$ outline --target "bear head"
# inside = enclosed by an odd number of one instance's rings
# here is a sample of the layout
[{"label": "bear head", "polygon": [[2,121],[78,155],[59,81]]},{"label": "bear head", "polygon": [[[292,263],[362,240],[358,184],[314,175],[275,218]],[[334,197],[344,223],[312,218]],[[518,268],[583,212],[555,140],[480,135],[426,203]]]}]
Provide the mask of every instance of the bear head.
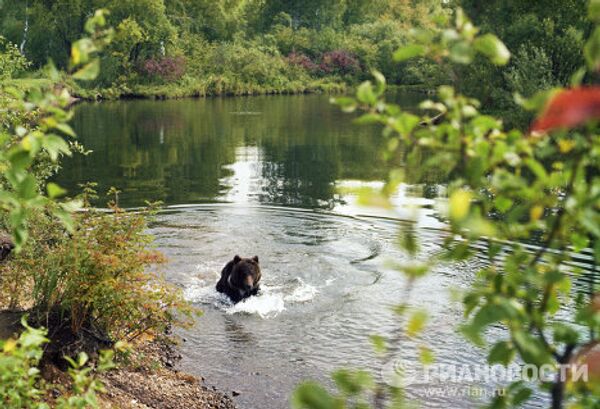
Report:
[{"label": "bear head", "polygon": [[258,288],[258,285],[261,278],[261,273],[258,256],[255,256],[251,258],[241,258],[240,256],[236,255],[233,260],[233,266],[228,280],[230,286],[238,291],[243,296],[249,295]]}]

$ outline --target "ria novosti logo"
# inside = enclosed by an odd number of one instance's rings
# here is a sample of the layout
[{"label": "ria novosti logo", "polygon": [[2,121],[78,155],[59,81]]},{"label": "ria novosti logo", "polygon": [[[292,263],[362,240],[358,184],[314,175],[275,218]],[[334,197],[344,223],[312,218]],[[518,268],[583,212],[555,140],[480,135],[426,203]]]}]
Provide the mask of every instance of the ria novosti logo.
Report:
[{"label": "ria novosti logo", "polygon": [[427,385],[456,384],[486,386],[493,387],[506,385],[515,381],[534,382],[554,382],[558,376],[562,382],[588,382],[588,364],[543,365],[539,366],[528,364],[521,365],[514,363],[507,366],[499,365],[480,365],[453,363],[437,363],[429,365],[421,365],[417,363],[410,363],[400,360],[395,360],[383,365],[381,372],[384,382],[390,386],[404,388],[414,385]]}]

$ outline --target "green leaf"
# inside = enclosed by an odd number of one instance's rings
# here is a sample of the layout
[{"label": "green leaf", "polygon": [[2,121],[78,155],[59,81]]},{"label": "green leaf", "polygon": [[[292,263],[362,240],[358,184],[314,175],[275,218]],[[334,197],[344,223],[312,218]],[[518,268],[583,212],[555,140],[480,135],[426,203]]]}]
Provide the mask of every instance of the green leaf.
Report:
[{"label": "green leaf", "polygon": [[59,154],[64,153],[62,154],[70,155],[70,150],[68,145],[62,137],[55,135],[47,135],[43,140],[43,146],[50,156],[50,158],[55,162],[58,158]]},{"label": "green leaf", "polygon": [[60,77],[60,74],[58,70],[52,60],[49,60],[45,67],[44,68],[44,72],[47,77],[54,82],[59,81]]},{"label": "green leaf", "polygon": [[393,127],[400,135],[404,136],[408,136],[421,121],[420,117],[409,113],[403,112],[398,117],[394,122]]},{"label": "green leaf", "polygon": [[600,63],[600,27],[597,27],[593,32],[584,47],[584,54],[589,70],[595,71]]},{"label": "green leaf", "polygon": [[530,388],[524,387],[520,389],[513,395],[512,399],[512,403],[514,407],[520,406],[522,404],[526,401],[531,397],[533,392]]},{"label": "green leaf", "polygon": [[354,123],[358,125],[366,125],[378,123],[383,121],[384,119],[381,115],[377,114],[369,113],[367,113],[353,120],[353,124]]},{"label": "green leaf", "polygon": [[506,314],[498,305],[494,304],[486,304],[476,313],[472,321],[472,323],[477,329],[482,330],[491,324],[498,322],[506,318]]},{"label": "green leaf", "polygon": [[515,350],[513,346],[509,342],[505,341],[500,341],[495,344],[490,350],[487,360],[490,365],[497,364],[508,365],[514,358],[515,354]]},{"label": "green leaf", "polygon": [[588,15],[589,19],[597,23],[600,22],[600,0],[590,0],[588,8]]},{"label": "green leaf", "polygon": [[530,363],[536,365],[542,365],[551,361],[551,356],[548,351],[546,351],[542,341],[530,333],[518,330],[513,332],[514,341],[517,345],[521,357],[525,363]]},{"label": "green leaf", "polygon": [[401,263],[396,265],[397,269],[403,273],[408,277],[412,279],[422,277],[426,275],[430,270],[430,264],[414,261],[411,262]]},{"label": "green leaf", "polygon": [[22,170],[27,168],[31,164],[32,160],[30,153],[26,151],[21,149],[17,149],[10,152],[8,158],[12,167],[16,170]]},{"label": "green leaf", "polygon": [[97,58],[86,64],[72,75],[74,79],[87,81],[95,79],[98,75],[100,71],[100,65],[99,60]]},{"label": "green leaf", "polygon": [[494,204],[497,210],[503,213],[504,213],[509,210],[512,206],[513,205],[513,201],[509,198],[503,196],[499,196],[494,200]]},{"label": "green leaf", "polygon": [[427,347],[423,346],[419,346],[419,359],[422,365],[430,365],[434,363],[435,359],[434,355],[431,349]]},{"label": "green leaf", "polygon": [[553,333],[553,337],[556,343],[563,343],[569,345],[576,345],[579,341],[579,334],[577,330],[566,324],[562,323],[552,323]]},{"label": "green leaf", "polygon": [[586,235],[581,234],[577,232],[573,232],[571,235],[571,241],[575,252],[580,252],[584,249],[589,245],[589,237]]},{"label": "green leaf", "polygon": [[386,80],[384,76],[380,71],[374,70],[372,74],[375,80],[375,92],[378,96],[382,95],[385,91],[386,85]]},{"label": "green leaf", "polygon": [[99,9],[95,11],[94,16],[86,20],[84,27],[85,31],[90,34],[94,34],[97,27],[102,27],[106,25],[106,20],[105,15],[108,14],[108,11],[103,9]]},{"label": "green leaf", "polygon": [[31,327],[19,337],[19,341],[20,345],[24,348],[38,347],[49,341],[45,336],[46,332],[43,330],[32,328]]},{"label": "green leaf", "polygon": [[489,325],[503,320],[508,318],[506,310],[502,308],[497,304],[485,304],[476,312],[471,322],[461,327],[463,334],[473,343],[480,346],[484,344],[481,334]]},{"label": "green leaf", "polygon": [[570,81],[571,87],[577,87],[581,85],[587,72],[588,71],[584,68],[586,67],[582,67],[576,71],[572,76]]},{"label": "green leaf", "polygon": [[333,104],[338,105],[343,108],[349,106],[355,106],[357,101],[353,98],[349,97],[339,97],[337,98],[331,98],[330,102]]},{"label": "green leaf", "polygon": [[417,57],[425,55],[426,49],[424,46],[416,44],[412,44],[403,47],[394,52],[393,57],[394,61],[400,62]]},{"label": "green leaf", "polygon": [[370,335],[370,340],[376,353],[378,354],[382,354],[386,352],[387,350],[386,340],[383,336],[379,335]]},{"label": "green leaf", "polygon": [[476,38],[473,45],[476,50],[487,57],[493,64],[501,66],[507,64],[510,58],[510,53],[508,49],[501,40],[492,34],[487,34]]},{"label": "green leaf", "polygon": [[541,182],[545,182],[547,180],[548,176],[546,171],[542,164],[534,159],[530,158],[529,158],[524,161],[524,162],[527,166],[536,176]]},{"label": "green leaf", "polygon": [[74,138],[76,135],[72,128],[67,124],[65,123],[60,123],[56,125],[53,127],[59,130],[65,134]]},{"label": "green leaf", "polygon": [[54,214],[70,233],[74,230],[74,222],[70,212],[66,211],[65,209],[59,208],[54,211]]},{"label": "green leaf", "polygon": [[71,47],[71,63],[74,67],[88,62],[91,54],[98,50],[91,38],[82,38],[74,42]]},{"label": "green leaf", "polygon": [[413,313],[409,319],[406,331],[408,336],[412,337],[418,335],[422,331],[425,326],[428,316],[426,311],[422,310],[418,310]]},{"label": "green leaf", "polygon": [[449,204],[449,210],[450,218],[454,221],[458,222],[464,220],[469,213],[470,205],[472,199],[472,195],[470,192],[463,190],[457,190],[451,194]]},{"label": "green leaf", "polygon": [[364,390],[372,387],[374,383],[371,376],[368,372],[361,370],[353,371],[346,369],[341,369],[336,371],[332,374],[332,378],[340,391],[347,395],[351,396],[360,394]]},{"label": "green leaf", "polygon": [[474,55],[474,50],[468,42],[464,41],[460,41],[452,45],[450,49],[450,59],[455,62],[459,64],[463,64],[464,65],[469,64],[473,61]]},{"label": "green leaf", "polygon": [[373,87],[370,81],[366,81],[359,85],[356,95],[357,99],[361,102],[370,105],[374,105],[377,101],[377,97],[373,89]]},{"label": "green leaf", "polygon": [[29,174],[17,185],[17,192],[21,198],[25,200],[29,200],[33,199],[38,196],[37,183],[35,177]]},{"label": "green leaf", "polygon": [[340,402],[332,397],[322,386],[315,382],[305,382],[295,389],[291,397],[291,406],[295,409],[340,409],[344,407]]},{"label": "green leaf", "polygon": [[65,194],[66,190],[62,188],[58,185],[55,183],[50,182],[52,183],[48,183],[47,188],[47,192],[49,197],[53,199],[61,196]]}]

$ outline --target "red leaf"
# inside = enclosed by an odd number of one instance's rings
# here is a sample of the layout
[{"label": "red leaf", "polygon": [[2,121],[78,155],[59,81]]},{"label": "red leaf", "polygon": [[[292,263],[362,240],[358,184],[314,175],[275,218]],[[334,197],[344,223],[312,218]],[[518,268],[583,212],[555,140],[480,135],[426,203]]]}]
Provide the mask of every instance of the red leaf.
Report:
[{"label": "red leaf", "polygon": [[545,132],[559,128],[574,128],[592,119],[600,119],[600,87],[582,87],[563,91],[551,99],[541,116],[534,123],[531,129],[534,132]]}]

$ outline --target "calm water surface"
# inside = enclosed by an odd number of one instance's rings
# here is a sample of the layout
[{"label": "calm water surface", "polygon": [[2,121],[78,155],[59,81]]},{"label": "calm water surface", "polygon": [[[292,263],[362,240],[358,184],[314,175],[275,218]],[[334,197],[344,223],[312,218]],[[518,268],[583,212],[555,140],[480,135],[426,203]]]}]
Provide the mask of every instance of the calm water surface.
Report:
[{"label": "calm water surface", "polygon": [[[130,101],[79,105],[73,123],[83,145],[94,153],[69,160],[58,181],[74,193],[81,182],[98,181],[101,193],[113,185],[121,190],[120,204],[125,207],[141,206],[145,200],[161,200],[170,206],[151,227],[159,246],[171,260],[164,269],[169,279],[184,289],[187,297],[206,312],[193,329],[184,332],[182,369],[206,377],[208,382],[225,391],[241,392],[235,399],[241,408],[284,408],[295,384],[307,378],[327,382],[327,374],[339,366],[367,367],[380,374],[384,365],[370,350],[369,334],[394,332],[397,323],[389,307],[405,300],[403,276],[389,267],[389,261],[409,261],[408,257],[394,243],[401,220],[414,219],[423,250],[419,257],[426,259],[439,250],[444,233],[435,209],[436,198],[443,193],[443,175],[433,175],[431,185],[402,185],[393,198],[396,209],[387,213],[361,208],[345,187],[378,186],[389,170],[378,154],[383,144],[378,129],[352,125],[351,118],[329,104],[327,96],[285,96],[165,101]],[[480,264],[476,261],[439,267],[412,291],[410,303],[428,308],[431,317],[425,335],[419,340],[402,339],[396,364],[407,373],[418,370],[418,347],[424,343],[432,349],[438,362],[453,365],[481,365],[486,361],[483,353],[463,340],[455,331],[462,318],[461,304],[453,300],[450,291],[467,287]],[[236,254],[246,256],[259,255],[263,271],[262,294],[234,307],[213,290],[221,267]],[[468,384],[489,389],[494,385],[463,381],[453,390],[447,388],[441,396],[418,382],[407,387],[408,396],[429,408],[476,408],[478,399],[469,395]],[[402,105],[412,106],[415,95],[397,96]]]}]

